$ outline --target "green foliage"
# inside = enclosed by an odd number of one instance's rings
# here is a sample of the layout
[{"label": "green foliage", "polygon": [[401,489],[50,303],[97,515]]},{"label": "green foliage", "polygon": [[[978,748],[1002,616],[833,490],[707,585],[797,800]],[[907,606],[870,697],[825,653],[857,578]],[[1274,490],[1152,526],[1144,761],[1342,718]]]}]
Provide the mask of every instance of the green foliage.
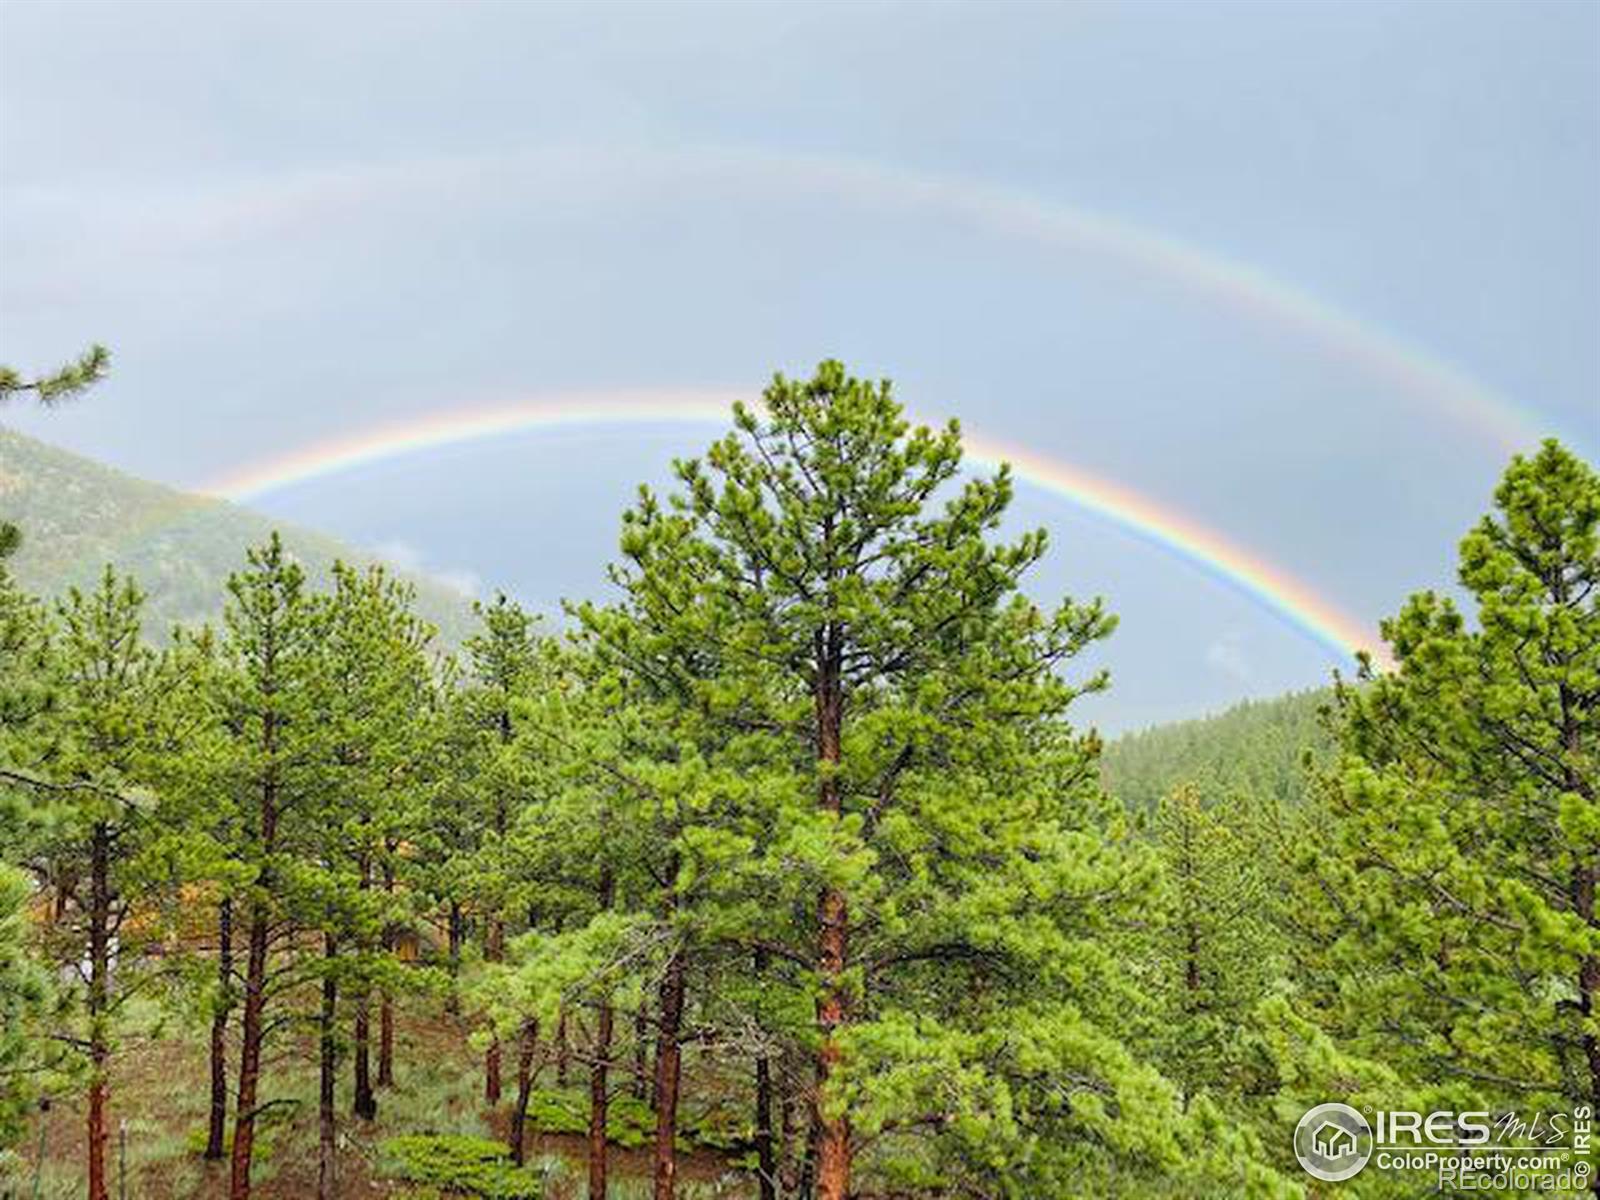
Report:
[{"label": "green foliage", "polygon": [[1210,797],[1236,795],[1293,806],[1304,798],[1312,765],[1328,761],[1334,753],[1334,739],[1324,715],[1333,698],[1325,688],[1264,700],[1247,700],[1219,714],[1128,733],[1107,743],[1101,754],[1102,775],[1108,790],[1133,812],[1150,812],[1176,787],[1192,783]]},{"label": "green foliage", "polygon": [[110,353],[103,345],[94,344],[77,359],[46,375],[25,379],[15,368],[0,364],[0,404],[18,394],[31,392],[45,405],[53,404],[85,390],[104,377],[109,369]]},{"label": "green foliage", "polygon": [[1589,466],[1551,441],[1534,456],[1515,458],[1495,493],[1495,509],[1461,543],[1459,580],[1476,612],[1475,629],[1452,600],[1429,591],[1415,596],[1383,627],[1399,669],[1339,691],[1343,754],[1327,775],[1322,810],[1297,867],[1321,920],[1307,925],[1323,952],[1308,962],[1306,1002],[1350,1051],[1386,1063],[1416,1095],[1475,1100],[1471,1106],[1564,1107],[1600,1099],[1600,1058],[1589,1056],[1600,982],[1600,927],[1594,901],[1600,837],[1595,755],[1600,739],[1600,480]]},{"label": "green foliage", "polygon": [[[680,490],[664,504],[646,490],[624,520],[621,608],[580,612],[602,660],[625,673],[654,707],[648,725],[666,733],[650,783],[677,815],[669,912],[690,948],[757,947],[785,964],[766,986],[815,1001],[816,1021],[769,1030],[780,1044],[813,1057],[824,1087],[825,1136],[860,1145],[867,1171],[949,1189],[1043,1195],[1094,1161],[1173,1165],[1184,1122],[1173,1089],[1125,1048],[1132,982],[1107,947],[1154,888],[1153,864],[1100,801],[1090,739],[1077,738],[1065,719],[1070,702],[1105,678],[1069,682],[1064,666],[1114,626],[1097,601],[1039,609],[1019,589],[1048,544],[1041,530],[1007,544],[994,536],[1012,497],[1010,474],[962,479],[960,429],[911,429],[887,384],[863,383],[827,362],[807,381],[775,380],[759,412],[738,407],[735,431],[675,470]],[[803,1005],[768,1007],[767,1020]]]},{"label": "green foliage", "polygon": [[436,1185],[447,1191],[492,1200],[542,1200],[549,1171],[533,1167],[514,1167],[502,1143],[480,1138],[457,1135],[410,1135],[383,1140],[379,1148],[388,1175],[416,1183]]},{"label": "green foliage", "polygon": [[[912,429],[890,391],[825,362],[808,381],[778,380],[701,459],[676,463],[673,495],[642,494],[624,520],[618,604],[577,608],[573,635],[558,642],[508,598],[480,607],[462,662],[436,660],[414,588],[385,571],[331,560],[321,572],[272,535],[228,579],[222,628],[150,639],[144,591],[112,568],[48,606],[28,597],[10,567],[62,549],[48,534],[0,565],[0,1146],[16,1139],[31,1087],[49,1069],[41,1045],[73,1046],[79,1076],[106,1081],[127,1031],[183,991],[240,1051],[236,1104],[292,1171],[312,1106],[302,1076],[281,1077],[313,1029],[320,1054],[324,1164],[337,1153],[335,1074],[351,1017],[414,983],[418,1006],[443,971],[402,961],[455,950],[446,1005],[462,1000],[536,1132],[586,1134],[591,1092],[538,1086],[553,1057],[608,1071],[608,1142],[643,1149],[657,1131],[740,1172],[767,1156],[780,1176],[845,1163],[839,1191],[912,1197],[1246,1197],[1303,1195],[1286,1134],[1308,1105],[1335,1097],[1375,1107],[1565,1107],[1600,1098],[1600,806],[1600,480],[1554,442],[1510,466],[1489,516],[1462,543],[1460,580],[1473,612],[1425,592],[1384,627],[1399,669],[1310,693],[1100,745],[1072,728],[1071,704],[1105,677],[1073,674],[1074,658],[1114,626],[1097,601],[1039,607],[1023,591],[1048,542],[1041,531],[1001,540],[1011,477],[965,475],[958,428]],[[542,1197],[560,1164],[521,1169],[488,1133],[504,1120],[459,1062],[461,1025],[427,1016],[423,1060],[401,1065],[378,1150],[384,1173],[432,1196]],[[648,1040],[659,1059],[660,1112],[633,1096],[625,1072]],[[1376,1199],[1417,1193],[1427,1181],[1372,1171],[1346,1190]],[[230,963],[210,943],[222,903],[236,911]],[[757,1093],[784,1137],[764,1144]]]},{"label": "green foliage", "polygon": [[17,1142],[24,1128],[24,1117],[34,1097],[36,1082],[46,1066],[45,1047],[40,1037],[43,1016],[51,1009],[51,988],[49,976],[27,953],[26,908],[32,890],[25,874],[0,862],[0,1155]]},{"label": "green foliage", "polygon": [[1280,885],[1271,825],[1261,805],[1246,799],[1224,797],[1207,804],[1195,786],[1182,786],[1162,799],[1154,815],[1151,833],[1163,873],[1149,931],[1142,939],[1142,991],[1149,1004],[1151,1053],[1165,1075],[1180,1086],[1186,1102],[1202,1092],[1217,1097],[1260,1094],[1274,1081],[1251,1020],[1286,968],[1281,932],[1272,920],[1272,898]]}]

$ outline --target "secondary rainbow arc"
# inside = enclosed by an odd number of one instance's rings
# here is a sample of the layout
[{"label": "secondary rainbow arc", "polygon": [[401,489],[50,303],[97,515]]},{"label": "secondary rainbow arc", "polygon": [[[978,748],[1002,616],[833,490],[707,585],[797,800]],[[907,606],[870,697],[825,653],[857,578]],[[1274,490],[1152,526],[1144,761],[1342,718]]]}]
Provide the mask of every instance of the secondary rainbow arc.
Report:
[{"label": "secondary rainbow arc", "polygon": [[[963,429],[968,458],[990,467],[1009,461],[1016,477],[1176,556],[1259,604],[1344,663],[1360,650],[1372,650],[1382,662],[1381,645],[1372,628],[1287,571],[1200,522],[1133,488],[1092,474],[1062,460]],[[561,429],[652,424],[726,425],[734,393],[656,391],[539,399],[520,403],[434,413],[361,429],[240,467],[207,483],[201,490],[224,499],[244,502],[299,484],[424,451],[503,436]]]},{"label": "secondary rainbow arc", "polygon": [[1052,249],[1101,256],[1149,277],[1170,280],[1231,309],[1293,334],[1395,390],[1421,401],[1449,422],[1473,429],[1501,451],[1526,451],[1552,434],[1574,443],[1591,441],[1554,428],[1548,416],[1506,395],[1422,345],[1227,251],[1210,248],[1121,215],[1096,210],[1014,186],[844,155],[767,151],[745,146],[684,146],[671,149],[628,147],[548,147],[527,151],[335,166],[292,176],[225,186],[202,198],[202,208],[185,226],[235,228],[292,219],[330,221],[361,216],[410,195],[433,195],[454,209],[480,198],[542,187],[570,194],[585,186],[615,189],[625,182],[714,185],[718,195],[746,187],[769,188],[782,195],[808,194],[897,213],[925,211],[1017,241]]}]

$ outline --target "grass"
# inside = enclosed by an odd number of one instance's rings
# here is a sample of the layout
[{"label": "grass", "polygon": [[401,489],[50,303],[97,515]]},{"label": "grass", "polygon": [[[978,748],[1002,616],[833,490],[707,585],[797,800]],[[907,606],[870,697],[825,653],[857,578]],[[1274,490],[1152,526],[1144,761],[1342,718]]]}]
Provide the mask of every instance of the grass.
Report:
[{"label": "grass", "polygon": [[[338,1093],[340,1197],[379,1200],[512,1200],[585,1200],[587,1096],[583,1089],[536,1088],[529,1107],[528,1165],[516,1172],[503,1147],[511,1093],[492,1111],[482,1104],[481,1060],[457,1022],[437,1016],[427,997],[403,1006],[397,1026],[396,1085],[378,1091],[379,1115],[371,1124],[352,1118],[349,1059],[341,1064]],[[228,1165],[202,1161],[209,1097],[206,1047],[194,1029],[174,1020],[119,1059],[114,1068],[108,1160],[113,1196],[118,1196],[119,1122],[127,1120],[127,1200],[217,1200],[226,1193]],[[263,1099],[272,1103],[258,1123],[253,1179],[255,1200],[303,1200],[314,1193],[318,1158],[316,1065],[308,1036],[274,1042],[264,1076]],[[755,1190],[749,1174],[739,1170],[746,1135],[733,1115],[685,1108],[678,1191],[682,1200],[746,1200]],[[643,1200],[650,1195],[652,1116],[646,1104],[619,1094],[611,1111],[611,1184],[607,1200]],[[75,1200],[85,1192],[82,1096],[62,1094],[48,1117],[46,1158],[40,1177],[40,1200]],[[37,1123],[9,1163],[0,1155],[0,1200],[31,1200]]]}]

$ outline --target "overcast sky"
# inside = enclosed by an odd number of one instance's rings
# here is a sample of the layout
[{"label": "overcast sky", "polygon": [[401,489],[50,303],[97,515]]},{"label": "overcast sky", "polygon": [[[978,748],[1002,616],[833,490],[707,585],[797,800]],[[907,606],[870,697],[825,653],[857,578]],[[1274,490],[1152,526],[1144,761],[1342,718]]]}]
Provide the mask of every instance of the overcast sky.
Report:
[{"label": "overcast sky", "polygon": [[[43,367],[97,338],[116,351],[116,376],[88,400],[51,415],[7,414],[24,430],[163,482],[192,487],[248,462],[385,420],[543,394],[624,388],[747,389],[837,355],[859,373],[891,376],[912,408],[1031,446],[1176,506],[1373,623],[1413,589],[1449,581],[1456,539],[1484,508],[1511,443],[1557,431],[1593,458],[1600,442],[1600,6],[1592,3],[762,4],[54,4],[0,3],[0,359]],[[258,506],[488,591],[501,586],[541,608],[596,591],[632,488],[708,438],[688,429],[570,431],[439,450],[268,495]],[[1102,655],[1115,684],[1083,717],[1117,729],[1325,681],[1334,661],[1298,630],[1179,559],[1039,491],[1022,490],[1017,520],[1051,527],[1056,547],[1032,587],[1040,596],[1104,594],[1124,624]]]}]

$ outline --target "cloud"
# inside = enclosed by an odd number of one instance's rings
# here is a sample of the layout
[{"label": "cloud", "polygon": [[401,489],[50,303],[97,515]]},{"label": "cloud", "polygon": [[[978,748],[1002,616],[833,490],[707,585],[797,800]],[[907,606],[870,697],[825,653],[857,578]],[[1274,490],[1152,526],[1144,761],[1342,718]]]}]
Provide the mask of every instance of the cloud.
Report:
[{"label": "cloud", "polygon": [[1242,683],[1254,682],[1255,673],[1245,655],[1242,635],[1236,631],[1229,631],[1211,643],[1205,651],[1205,661],[1211,667]]},{"label": "cloud", "polygon": [[480,574],[466,568],[430,567],[423,552],[412,544],[401,539],[388,539],[372,546],[372,553],[390,565],[404,572],[426,578],[469,599],[476,599],[481,595],[483,583]]},{"label": "cloud", "polygon": [[429,572],[430,578],[470,599],[476,599],[481,596],[483,588],[482,578],[475,572],[463,568],[442,570]]}]

